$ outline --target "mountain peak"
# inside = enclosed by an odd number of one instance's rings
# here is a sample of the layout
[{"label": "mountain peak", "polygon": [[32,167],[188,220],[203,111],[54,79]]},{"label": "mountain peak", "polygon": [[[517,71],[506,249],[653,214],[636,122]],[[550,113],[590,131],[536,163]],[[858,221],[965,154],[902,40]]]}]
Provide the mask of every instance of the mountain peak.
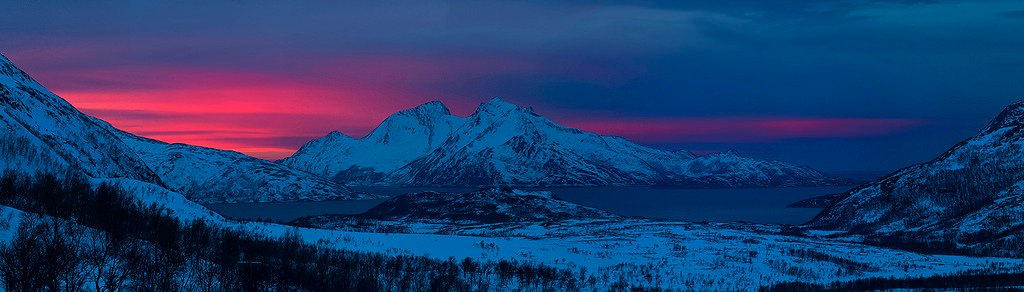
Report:
[{"label": "mountain peak", "polygon": [[336,139],[355,139],[339,131],[332,131],[326,135],[325,138]]},{"label": "mountain peak", "polygon": [[17,67],[15,65],[12,61],[2,54],[0,54],[0,75],[10,76],[10,77],[23,82],[27,82],[32,81],[30,77],[23,71]]},{"label": "mountain peak", "polygon": [[491,99],[484,103],[486,104],[503,105],[512,105],[512,104],[505,101],[499,97],[494,97]]},{"label": "mountain peak", "polygon": [[683,157],[688,158],[693,158],[697,156],[697,155],[692,152],[692,151],[684,149],[680,150],[678,150],[674,152],[676,154]]},{"label": "mountain peak", "polygon": [[727,149],[729,150],[724,150],[716,152],[712,152],[704,155],[699,155],[701,156],[714,157],[742,157],[739,153],[739,152],[733,149]]},{"label": "mountain peak", "polygon": [[483,103],[478,107],[477,112],[503,113],[517,109],[519,106],[509,103],[500,98],[496,97],[488,101]]},{"label": "mountain peak", "polygon": [[450,111],[441,101],[437,100],[433,100],[410,109],[401,111],[398,113],[415,113],[428,115],[433,116],[438,116],[451,115]]},{"label": "mountain peak", "polygon": [[1024,125],[1024,100],[1019,100],[1005,107],[1001,113],[995,118],[983,132],[990,132],[1002,128],[1013,126],[1020,126]]}]

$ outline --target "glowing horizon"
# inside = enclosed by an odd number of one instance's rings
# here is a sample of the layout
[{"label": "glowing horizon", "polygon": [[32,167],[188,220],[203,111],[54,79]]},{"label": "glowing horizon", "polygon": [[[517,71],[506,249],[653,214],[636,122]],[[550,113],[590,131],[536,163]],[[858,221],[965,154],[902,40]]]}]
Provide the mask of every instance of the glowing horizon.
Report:
[{"label": "glowing horizon", "polygon": [[286,156],[308,140],[336,130],[358,137],[368,132],[390,114],[435,99],[443,100],[457,115],[467,115],[481,102],[498,95],[561,124],[669,150],[686,149],[700,152],[733,149],[752,156],[782,160],[829,170],[888,170],[926,160],[973,133],[1022,92],[1018,29],[1022,23],[1019,2],[998,0],[972,4],[937,1],[833,3],[742,1],[727,3],[662,1],[630,3],[445,1],[397,4],[321,2],[298,4],[266,2],[210,1],[185,5],[140,1],[128,5],[65,2],[59,8],[29,0],[5,6],[0,47],[5,55],[47,87],[84,111],[130,132],[165,141],[236,150],[269,160]]},{"label": "glowing horizon", "polygon": [[[281,110],[290,105],[271,102],[274,98],[253,98],[254,91],[264,94],[294,90],[290,89],[253,87],[212,90],[146,92],[57,92],[61,96],[77,96],[68,100],[85,113],[107,121],[119,128],[137,135],[170,143],[180,143],[241,152],[256,157],[273,161],[290,156],[303,144],[333,131],[338,131],[357,138],[367,135],[389,115],[415,106],[395,107],[388,111],[372,113],[362,112]],[[847,138],[891,135],[924,124],[921,120],[888,118],[782,117],[753,117],[682,117],[652,118],[638,117],[574,118],[552,119],[559,124],[603,135],[619,136],[640,144],[656,144],[690,142],[765,143],[794,138]],[[166,102],[166,100],[181,100],[188,96],[210,96],[215,93],[221,95],[210,104],[194,101],[183,103]],[[244,106],[225,102],[230,95],[243,96]],[[692,150],[700,154],[724,150],[665,149],[670,150]],[[140,100],[130,98],[151,97],[165,102],[147,102],[147,98]],[[196,105],[207,110],[188,111]],[[463,110],[459,116],[468,116],[471,111]],[[461,105],[460,108],[474,108],[476,105]],[[209,110],[211,108],[221,108],[230,110]]]}]

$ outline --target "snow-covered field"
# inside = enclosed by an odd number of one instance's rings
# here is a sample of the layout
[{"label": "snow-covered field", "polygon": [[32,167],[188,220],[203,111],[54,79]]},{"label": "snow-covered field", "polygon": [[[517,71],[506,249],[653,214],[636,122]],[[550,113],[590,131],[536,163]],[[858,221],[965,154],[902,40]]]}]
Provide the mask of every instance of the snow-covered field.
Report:
[{"label": "snow-covered field", "polygon": [[[227,219],[187,199],[182,195],[148,182],[123,179],[93,179],[92,184],[114,183],[147,204],[162,205],[184,221],[203,220],[218,226],[239,229],[275,237],[283,236],[290,231],[297,231],[305,242],[340,249],[398,255],[418,255],[444,260],[470,258],[485,261],[510,260],[543,264],[579,272],[593,277],[595,288],[623,284],[640,287],[656,287],[689,290],[755,290],[762,286],[791,281],[822,283],[872,277],[917,277],[975,271],[996,272],[1024,272],[1024,259],[929,255],[871,246],[829,238],[827,233],[815,232],[810,236],[783,235],[783,226],[745,223],[700,223],[616,217],[597,217],[593,219],[489,224],[404,218],[400,221],[363,220],[362,225],[340,222],[337,229],[304,228],[264,222],[240,222]],[[9,241],[16,230],[22,211],[0,206],[0,240]]]},{"label": "snow-covered field", "polygon": [[121,186],[134,191],[144,202],[165,205],[180,217],[205,220],[226,227],[243,229],[274,236],[282,236],[290,230],[297,230],[307,242],[348,250],[426,256],[441,259],[511,260],[540,263],[595,275],[600,286],[623,282],[639,286],[710,290],[749,290],[779,282],[796,281],[823,283],[869,277],[903,277],[926,276],[976,270],[999,271],[1024,271],[1024,259],[971,257],[921,254],[828,239],[823,236],[800,237],[780,234],[782,226],[742,223],[696,223],[629,218],[617,219],[570,220],[553,223],[456,224],[424,221],[379,221],[376,230],[396,230],[386,225],[403,226],[402,233],[371,232],[306,228],[259,222],[240,222],[228,220],[177,194],[144,182],[120,180]]},{"label": "snow-covered field", "polygon": [[[577,221],[545,226],[530,224],[506,224],[452,227],[426,223],[411,226],[411,231],[424,233],[379,233],[298,228],[305,240],[345,249],[393,254],[423,255],[442,259],[467,257],[484,260],[514,259],[518,261],[532,261],[575,270],[584,270],[596,276],[605,285],[621,280],[634,285],[696,289],[727,290],[750,290],[778,282],[797,281],[823,283],[869,277],[903,277],[926,276],[985,269],[992,271],[1024,271],[1024,260],[1018,259],[928,255],[823,239],[779,235],[777,226],[732,223],[728,224],[669,222],[635,219],[623,221]],[[240,227],[270,234],[283,234],[292,227],[272,223],[235,223]]]},{"label": "snow-covered field", "polygon": [[[389,233],[303,228],[270,223],[230,221],[186,199],[181,195],[148,183],[125,179],[92,181],[113,182],[137,195],[142,201],[166,206],[173,214],[186,220],[204,220],[223,227],[241,229],[273,236],[283,236],[291,230],[298,231],[305,242],[346,250],[376,252],[393,255],[420,255],[444,260],[470,258],[486,261],[510,260],[539,263],[594,275],[594,287],[609,287],[619,282],[641,287],[656,287],[689,290],[749,290],[779,282],[798,281],[821,283],[869,277],[911,277],[984,270],[988,272],[1024,271],[1024,259],[927,255],[814,237],[782,236],[781,226],[740,223],[693,223],[629,218],[572,220],[544,223],[458,224],[423,221],[379,222],[378,227],[390,224],[405,226],[403,233]],[[0,210],[0,240],[9,241],[23,212],[3,206]]]}]

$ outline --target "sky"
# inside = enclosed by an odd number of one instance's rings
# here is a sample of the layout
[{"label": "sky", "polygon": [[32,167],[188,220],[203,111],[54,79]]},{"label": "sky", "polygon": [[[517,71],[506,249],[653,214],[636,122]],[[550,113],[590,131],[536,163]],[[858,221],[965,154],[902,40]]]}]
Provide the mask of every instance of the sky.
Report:
[{"label": "sky", "polygon": [[286,157],[307,141],[336,130],[360,138],[392,113],[432,100],[442,100],[456,115],[469,115],[480,103],[496,97],[527,107],[561,124],[669,150],[689,149],[699,154],[734,149],[745,155],[782,160],[833,172],[883,172],[930,159],[979,130],[1006,105],[1024,96],[1024,2],[1020,1],[426,1],[347,1],[372,3],[338,3],[326,1],[137,1],[20,1],[5,4],[0,14],[0,52],[50,89],[83,111],[128,131],[160,140],[235,150],[270,160]]}]

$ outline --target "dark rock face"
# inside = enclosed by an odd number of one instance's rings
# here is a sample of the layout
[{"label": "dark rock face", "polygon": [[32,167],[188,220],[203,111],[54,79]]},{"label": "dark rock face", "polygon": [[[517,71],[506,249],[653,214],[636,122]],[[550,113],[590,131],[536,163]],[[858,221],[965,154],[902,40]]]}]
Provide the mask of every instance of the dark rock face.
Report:
[{"label": "dark rock face", "polygon": [[300,226],[325,227],[344,225],[354,222],[380,221],[421,222],[455,224],[543,223],[576,220],[617,219],[621,217],[602,210],[579,205],[559,199],[547,192],[538,192],[524,191],[506,188],[489,188],[461,194],[450,193],[428,192],[401,195],[388,200],[362,214],[354,215],[326,215],[306,217],[295,220],[291,224]]},{"label": "dark rock face", "polygon": [[788,205],[787,204],[787,208],[827,208],[832,204],[842,199],[846,194],[844,193],[836,193],[834,194],[829,194],[806,199],[795,202]]},{"label": "dark rock face", "polygon": [[384,202],[361,215],[367,218],[394,220],[421,219],[442,220],[461,222],[492,223],[556,221],[575,219],[606,219],[617,217],[602,210],[582,206],[559,199],[546,192],[532,192],[501,188],[489,188],[470,193],[459,194],[430,192],[402,195]]}]

